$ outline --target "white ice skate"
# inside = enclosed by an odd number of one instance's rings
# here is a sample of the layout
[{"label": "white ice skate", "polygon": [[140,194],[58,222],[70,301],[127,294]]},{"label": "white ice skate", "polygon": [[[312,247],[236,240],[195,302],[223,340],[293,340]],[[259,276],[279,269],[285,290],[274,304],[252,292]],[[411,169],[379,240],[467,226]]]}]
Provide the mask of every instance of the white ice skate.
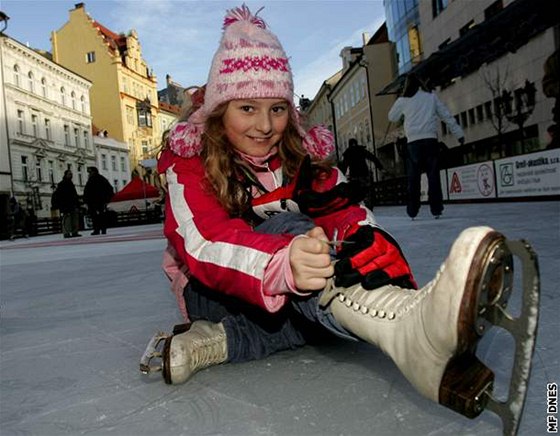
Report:
[{"label": "white ice skate", "polygon": [[[333,287],[322,294],[320,303],[345,328],[366,342],[376,345],[392,358],[403,374],[421,394],[470,418],[476,417],[486,408],[496,413],[502,418],[505,435],[516,434],[525,402],[538,321],[539,275],[536,255],[527,242],[508,242],[501,234],[488,227],[473,227],[464,231],[455,242],[448,257],[433,280],[420,290],[412,290],[389,285],[369,292],[358,285],[346,289]],[[514,336],[516,343],[515,357],[508,397],[504,403],[492,398],[494,373],[478,360],[475,354],[479,339],[492,325],[501,326]],[[513,288],[513,255],[520,257],[523,268],[523,291],[522,312],[517,319],[505,310]]]}]

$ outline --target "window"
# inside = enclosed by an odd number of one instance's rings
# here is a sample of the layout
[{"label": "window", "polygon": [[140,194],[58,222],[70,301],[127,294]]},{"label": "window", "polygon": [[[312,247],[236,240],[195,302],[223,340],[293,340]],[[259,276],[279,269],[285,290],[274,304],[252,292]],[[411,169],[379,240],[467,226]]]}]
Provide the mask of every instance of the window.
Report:
[{"label": "window", "polygon": [[81,187],[82,186],[84,185],[83,180],[83,166],[82,164],[78,164],[77,170],[78,176],[78,183]]},{"label": "window", "polygon": [[13,74],[14,82],[15,86],[20,86],[20,69],[18,65],[14,65],[13,70]]},{"label": "window", "polygon": [[45,78],[42,78],[41,81],[42,95],[45,99],[46,98],[48,97],[47,86],[47,82]]},{"label": "window", "polygon": [[152,127],[151,114],[151,104],[149,99],[145,99],[144,101],[138,102],[136,106],[138,119],[138,127]]},{"label": "window", "polygon": [[64,107],[66,104],[66,96],[64,87],[61,87],[60,90],[61,99],[61,103]]},{"label": "window", "polygon": [[117,192],[119,191],[118,182],[118,180],[116,179],[114,179],[113,182],[114,191]]},{"label": "window", "polygon": [[101,157],[101,166],[103,170],[107,170],[107,158],[106,154],[102,154]]},{"label": "window", "polygon": [[82,113],[86,113],[86,109],[85,98],[84,96],[81,96],[80,100],[81,104],[81,111]]},{"label": "window", "polygon": [[47,140],[51,140],[52,139],[51,130],[50,119],[45,119],[44,121],[45,133],[45,137]]},{"label": "window", "polygon": [[78,128],[74,128],[73,130],[74,136],[74,140],[76,147],[78,147],[80,146],[79,135],[79,130]]},{"label": "window", "polygon": [[472,125],[476,123],[475,114],[474,108],[470,109],[468,111],[469,124]]},{"label": "window", "polygon": [[120,159],[120,168],[122,172],[126,172],[126,165],[125,158],[121,156]]},{"label": "window", "polygon": [[18,128],[18,133],[20,134],[24,134],[25,132],[24,118],[24,114],[23,110],[17,110]]},{"label": "window", "polygon": [[55,184],[54,167],[54,161],[50,160],[48,162],[48,175],[49,181],[51,182],[51,186]]},{"label": "window", "polygon": [[127,106],[126,108],[126,112],[127,120],[128,124],[133,125],[134,125],[134,108],[130,106]]},{"label": "window", "polygon": [[37,159],[36,162],[36,175],[37,181],[41,181],[43,180],[42,175],[42,163],[41,159]]},{"label": "window", "polygon": [[116,156],[112,155],[114,156],[111,156],[111,168],[113,171],[117,171],[117,169]]},{"label": "window", "polygon": [[70,130],[69,125],[64,125],[64,142],[66,146],[70,146]]},{"label": "window", "polygon": [[34,77],[32,72],[30,71],[28,74],[28,83],[29,91],[33,93],[34,91]]},{"label": "window", "polygon": [[467,112],[461,112],[460,116],[461,118],[461,126],[465,128],[468,127]]},{"label": "window", "polygon": [[32,114],[31,117],[32,129],[33,135],[34,137],[38,137],[38,116],[34,114]]},{"label": "window", "polygon": [[88,149],[89,147],[89,136],[88,131],[84,130],[83,133],[83,138],[84,148]]},{"label": "window", "polygon": [[27,181],[29,177],[28,170],[28,157],[26,156],[21,156],[22,174],[24,182],[25,181]]},{"label": "window", "polygon": [[86,63],[91,63],[95,62],[95,51],[91,51],[91,52],[86,53]]},{"label": "window", "polygon": [[432,0],[432,9],[433,17],[435,17],[439,15],[448,5],[448,0]]},{"label": "window", "polygon": [[481,104],[476,107],[477,121],[478,122],[480,123],[484,121],[484,114],[483,105]]},{"label": "window", "polygon": [[149,158],[148,153],[148,142],[146,141],[142,141],[142,154],[144,159],[145,159]]},{"label": "window", "polygon": [[421,48],[419,31],[417,26],[409,27],[408,34],[408,38],[410,54],[410,58],[413,62],[420,58],[421,54]]},{"label": "window", "polygon": [[123,187],[126,186],[127,182],[124,178],[122,181],[122,185]]},{"label": "window", "polygon": [[484,104],[485,113],[487,121],[488,120],[492,119],[492,103],[493,102],[489,101]]},{"label": "window", "polygon": [[72,91],[71,96],[71,101],[72,109],[75,110],[76,110],[76,95],[74,91]]}]

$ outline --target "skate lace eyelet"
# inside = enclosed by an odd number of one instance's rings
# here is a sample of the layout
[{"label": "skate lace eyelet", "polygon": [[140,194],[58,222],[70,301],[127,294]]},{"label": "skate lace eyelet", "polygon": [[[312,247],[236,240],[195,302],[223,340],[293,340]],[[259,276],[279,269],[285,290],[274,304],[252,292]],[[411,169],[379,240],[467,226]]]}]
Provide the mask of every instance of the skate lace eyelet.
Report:
[{"label": "skate lace eyelet", "polygon": [[394,312],[389,312],[387,317],[390,321],[391,320],[395,319],[396,316]]},{"label": "skate lace eyelet", "polygon": [[363,306],[361,309],[361,311],[364,315],[368,313],[369,310],[368,309],[366,306]]},{"label": "skate lace eyelet", "polygon": [[378,314],[379,318],[385,318],[386,314],[383,310],[380,310]]},{"label": "skate lace eyelet", "polygon": [[345,297],[344,295],[340,294],[338,295],[338,299],[340,302],[344,302],[346,298]]},{"label": "skate lace eyelet", "polygon": [[351,307],[353,304],[354,303],[350,300],[348,299],[347,298],[345,302],[344,302],[347,307]]},{"label": "skate lace eyelet", "polygon": [[354,303],[353,308],[355,311],[359,311],[360,309],[360,305],[358,303]]},{"label": "skate lace eyelet", "polygon": [[376,309],[372,309],[370,312],[370,314],[372,317],[376,317],[377,315],[377,311]]}]

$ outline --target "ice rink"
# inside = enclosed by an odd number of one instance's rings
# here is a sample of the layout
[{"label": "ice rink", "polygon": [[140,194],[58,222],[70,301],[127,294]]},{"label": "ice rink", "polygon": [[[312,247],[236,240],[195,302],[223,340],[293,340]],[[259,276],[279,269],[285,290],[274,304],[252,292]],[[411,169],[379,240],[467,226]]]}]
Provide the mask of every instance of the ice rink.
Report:
[{"label": "ice rink", "polygon": [[[335,338],[319,346],[308,346],[248,363],[214,366],[195,375],[186,385],[166,386],[159,374],[147,378],[138,371],[139,358],[155,330],[169,331],[181,318],[160,265],[165,242],[161,235],[161,225],[109,229],[107,235],[65,239],[60,234],[0,242],[0,435],[309,435],[501,435],[501,420],[487,410],[473,421],[421,397],[380,350],[363,343],[351,343]],[[500,203],[447,205],[442,220],[433,220],[424,205],[416,222],[409,220],[403,207],[380,207],[374,211],[379,222],[399,240],[421,286],[434,275],[461,229],[477,225],[491,225],[511,239],[527,239],[539,255],[541,278],[541,309],[537,342],[527,400],[519,435],[547,434],[547,383],[560,381],[559,301],[560,287],[560,202]],[[495,328],[485,335],[479,347],[479,356],[496,374],[498,396],[503,395],[512,360],[513,342],[505,331]],[[510,305],[515,313],[520,291],[518,283]]]}]

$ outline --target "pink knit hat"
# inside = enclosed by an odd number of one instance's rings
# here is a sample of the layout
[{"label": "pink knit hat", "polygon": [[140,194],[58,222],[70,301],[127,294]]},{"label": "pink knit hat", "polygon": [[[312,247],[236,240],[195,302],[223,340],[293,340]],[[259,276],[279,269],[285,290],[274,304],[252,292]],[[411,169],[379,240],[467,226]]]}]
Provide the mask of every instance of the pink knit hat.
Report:
[{"label": "pink knit hat", "polygon": [[307,134],[301,125],[299,115],[294,103],[294,90],[292,74],[287,55],[277,37],[268,30],[264,21],[250,12],[244,3],[240,8],[228,10],[224,19],[223,34],[217,51],[214,55],[208,78],[202,107],[192,114],[187,122],[179,123],[171,131],[169,136],[171,148],[177,153],[184,156],[198,154],[201,147],[200,143],[205,121],[215,108],[221,104],[236,99],[265,98],[283,98],[290,104],[290,112],[298,132],[303,139],[303,146],[313,155],[323,158],[330,154],[334,148],[334,138],[329,130],[320,126],[315,127]]}]

